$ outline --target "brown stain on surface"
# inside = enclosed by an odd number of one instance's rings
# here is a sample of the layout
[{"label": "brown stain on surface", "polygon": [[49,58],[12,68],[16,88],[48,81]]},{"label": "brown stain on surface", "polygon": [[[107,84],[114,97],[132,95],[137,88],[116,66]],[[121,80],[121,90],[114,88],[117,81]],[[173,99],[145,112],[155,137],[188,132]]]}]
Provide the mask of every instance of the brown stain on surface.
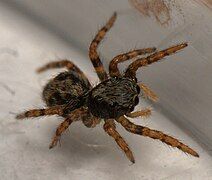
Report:
[{"label": "brown stain on surface", "polygon": [[163,1],[164,0],[129,0],[130,4],[142,13],[143,15],[151,17],[149,16],[153,15],[154,16],[158,23],[160,23],[162,25],[168,24],[171,19],[170,13],[171,9],[168,3]]},{"label": "brown stain on surface", "polygon": [[[181,21],[183,23],[185,23],[186,19],[185,17],[184,6],[185,1],[169,0],[128,0],[131,5],[135,8],[143,15],[147,17],[153,17],[161,26],[170,25],[171,22],[178,23]],[[204,6],[210,9],[212,9],[212,0],[191,0],[188,2],[192,5],[197,5]],[[177,15],[177,19],[176,17]]]},{"label": "brown stain on surface", "polygon": [[196,1],[198,3],[203,4],[207,7],[211,9],[212,9],[212,0],[193,0]]}]

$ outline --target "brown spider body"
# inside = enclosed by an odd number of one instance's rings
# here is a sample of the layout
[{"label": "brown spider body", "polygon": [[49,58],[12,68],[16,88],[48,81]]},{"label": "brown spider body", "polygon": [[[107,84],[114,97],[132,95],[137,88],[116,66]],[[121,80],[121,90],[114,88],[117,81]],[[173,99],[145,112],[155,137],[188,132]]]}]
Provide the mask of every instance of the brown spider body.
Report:
[{"label": "brown spider body", "polygon": [[[109,75],[105,70],[97,52],[97,48],[100,42],[104,37],[106,33],[114,24],[116,17],[116,13],[113,15],[102,29],[101,28],[91,43],[89,50],[89,56],[92,63],[101,82],[97,86],[92,87],[88,79],[80,69],[70,61],[66,60],[62,60],[49,63],[38,69],[38,72],[42,72],[49,69],[66,67],[69,70],[61,73],[47,83],[43,91],[43,98],[48,107],[43,109],[34,109],[18,114],[16,118],[19,119],[49,115],[58,115],[64,117],[65,119],[58,127],[49,148],[56,146],[63,132],[75,121],[81,120],[86,127],[95,127],[104,118],[104,129],[107,134],[112,137],[131,162],[135,162],[133,154],[128,145],[116,129],[115,121],[122,125],[128,132],[158,140],[170,146],[175,147],[186,153],[188,153],[196,157],[199,157],[198,153],[178,140],[160,131],[154,130],[144,126],[133,124],[127,117],[131,118],[149,116],[151,113],[151,109],[147,108],[136,112],[132,112],[139,101],[138,96],[141,92],[143,96],[148,98],[153,101],[157,101],[157,95],[152,91],[145,84],[141,83],[137,84],[136,72],[140,67],[147,66],[162,59],[166,56],[173,54],[187,46],[187,43],[179,44],[157,52],[155,47],[143,49],[134,50],[117,56],[112,59],[109,65]],[[123,74],[118,70],[118,65],[117,64],[145,54],[150,54],[149,56],[141,58],[140,57],[130,64]]]},{"label": "brown spider body", "polygon": [[92,114],[97,117],[106,119],[117,118],[133,111],[135,106],[138,104],[139,100],[138,96],[140,88],[139,87],[135,82],[128,78],[122,77],[118,77],[120,78],[111,78],[107,80],[102,82],[92,89],[88,96],[87,103],[89,109]]},{"label": "brown spider body", "polygon": [[89,110],[95,117],[108,119],[113,118],[118,118],[123,115],[129,113],[134,110],[134,107],[138,104],[139,100],[138,96],[140,92],[140,88],[135,82],[128,78],[123,77],[117,78],[111,78],[98,84],[93,90],[88,80],[84,79],[75,72],[71,71],[61,73],[54,78],[48,82],[43,91],[43,98],[46,103],[48,107],[59,105],[66,105],[70,102],[72,102],[75,100],[76,103],[70,107],[68,104],[67,108],[69,112],[82,106],[88,106]]},{"label": "brown spider body", "polygon": [[[75,99],[79,99],[82,95],[86,93],[92,88],[88,80],[81,77],[78,73],[71,70],[69,70],[69,71],[61,73],[51,80],[47,84],[44,88],[43,93],[43,98],[46,103],[48,107],[59,105],[63,105],[68,104],[71,100]],[[72,108],[75,109],[75,107]]]}]

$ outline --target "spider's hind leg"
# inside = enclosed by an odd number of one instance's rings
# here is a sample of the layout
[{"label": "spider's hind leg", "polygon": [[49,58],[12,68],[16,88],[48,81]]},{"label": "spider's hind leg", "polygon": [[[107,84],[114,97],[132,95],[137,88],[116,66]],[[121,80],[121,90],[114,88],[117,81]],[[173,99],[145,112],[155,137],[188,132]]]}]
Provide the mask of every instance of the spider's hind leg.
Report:
[{"label": "spider's hind leg", "polygon": [[69,114],[68,114],[66,118],[58,127],[55,133],[55,135],[52,140],[51,144],[49,146],[50,149],[57,145],[58,141],[59,141],[62,134],[72,123],[73,122],[79,120],[79,118],[84,118],[88,115],[88,111],[83,107],[76,109]]},{"label": "spider's hind leg", "polygon": [[35,117],[43,116],[52,115],[58,115],[62,116],[63,114],[63,108],[65,107],[61,106],[52,106],[54,107],[50,107],[45,109],[32,109],[19,114],[16,117],[16,119],[21,119]]},{"label": "spider's hind leg", "polygon": [[[89,82],[89,81],[85,75],[80,69],[78,66],[77,66],[72,62],[68,60],[59,60],[61,61],[56,61],[48,63],[45,65],[37,69],[37,73],[40,73],[50,69],[61,68],[67,68],[67,70],[76,72],[79,76],[87,82]],[[90,86],[90,83],[89,84]]]},{"label": "spider's hind leg", "polygon": [[66,69],[74,71],[80,74],[84,74],[82,72],[75,64],[68,60],[58,60],[60,61],[56,61],[48,63],[45,65],[37,69],[37,73],[40,73],[50,69],[61,68],[68,68]]},{"label": "spider's hind leg", "polygon": [[51,144],[49,145],[49,149],[50,149],[57,145],[57,144],[60,139],[62,133],[70,126],[73,121],[69,118],[69,117],[65,119],[59,126],[56,131],[55,135],[52,140]]}]

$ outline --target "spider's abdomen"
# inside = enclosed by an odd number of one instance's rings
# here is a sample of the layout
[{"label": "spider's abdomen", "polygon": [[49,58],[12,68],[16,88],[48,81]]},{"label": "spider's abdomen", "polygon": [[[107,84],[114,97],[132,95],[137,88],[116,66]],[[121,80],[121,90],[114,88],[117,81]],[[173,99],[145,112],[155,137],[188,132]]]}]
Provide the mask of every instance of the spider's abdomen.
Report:
[{"label": "spider's abdomen", "polygon": [[90,111],[94,116],[107,119],[110,118],[117,118],[129,112],[131,112],[138,103],[138,96],[137,87],[136,83],[131,80],[127,78],[112,78],[103,82],[99,84],[94,88],[92,90],[89,94],[88,99],[88,106]]},{"label": "spider's abdomen", "polygon": [[67,104],[71,99],[75,99],[79,97],[81,95],[87,92],[91,87],[91,86],[87,79],[84,78],[74,71],[70,71],[66,72],[63,72],[56,76],[54,79],[50,80],[44,88],[43,93],[43,98],[47,105],[50,106],[60,105]]}]

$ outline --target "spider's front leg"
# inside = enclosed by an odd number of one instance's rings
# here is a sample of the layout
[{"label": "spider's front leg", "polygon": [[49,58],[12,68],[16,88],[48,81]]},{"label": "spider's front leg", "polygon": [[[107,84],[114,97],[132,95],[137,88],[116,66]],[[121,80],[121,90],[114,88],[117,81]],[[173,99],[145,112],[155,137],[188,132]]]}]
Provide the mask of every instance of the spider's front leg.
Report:
[{"label": "spider's front leg", "polygon": [[107,73],[106,72],[101,61],[97,52],[97,49],[100,42],[104,37],[106,33],[113,25],[116,19],[116,13],[113,14],[113,15],[102,29],[99,30],[99,31],[93,40],[90,45],[89,52],[89,56],[92,63],[100,80],[103,81],[107,79],[108,79]]},{"label": "spider's front leg", "polygon": [[17,119],[21,119],[35,117],[50,115],[58,115],[63,116],[64,113],[63,108],[64,110],[64,106],[52,106],[54,107],[50,107],[45,109],[34,109],[26,111],[17,115],[16,118]]},{"label": "spider's front leg", "polygon": [[121,74],[118,68],[118,64],[122,62],[126,61],[140,55],[144,55],[145,54],[154,52],[156,49],[154,46],[153,48],[139,49],[135,50],[122,54],[119,55],[115,57],[110,61],[109,68],[109,73],[111,77],[116,77],[121,76]]},{"label": "spider's front leg", "polygon": [[126,70],[124,76],[133,79],[135,79],[136,75],[136,71],[141,67],[149,65],[155,62],[157,62],[167,56],[171,55],[188,46],[188,44],[187,43],[183,43],[171,47],[164,50],[159,51],[154,53],[149,56],[148,56],[145,58],[140,58],[130,64]]},{"label": "spider's front leg", "polygon": [[108,120],[105,120],[105,123],[103,127],[105,131],[109,136],[113,137],[117,144],[124,152],[128,158],[132,163],[135,163],[135,160],[133,154],[128,146],[128,145],[118,132],[117,133],[116,128],[114,120],[110,119],[106,119]]},{"label": "spider's front leg", "polygon": [[150,128],[138,125],[136,125],[131,122],[126,118],[123,116],[116,120],[128,131],[132,133],[140,135],[149,137],[153,139],[157,139],[165,143],[170,146],[175,147],[176,147],[184,152],[192,155],[196,157],[199,157],[198,153],[196,152],[192,149],[178,140],[168,135],[167,135],[160,131],[150,129]]}]

